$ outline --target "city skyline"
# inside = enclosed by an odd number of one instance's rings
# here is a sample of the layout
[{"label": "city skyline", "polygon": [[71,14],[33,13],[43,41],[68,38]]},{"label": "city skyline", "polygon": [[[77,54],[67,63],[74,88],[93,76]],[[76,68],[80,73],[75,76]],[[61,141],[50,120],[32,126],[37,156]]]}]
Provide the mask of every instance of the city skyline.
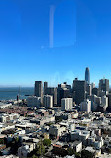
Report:
[{"label": "city skyline", "polygon": [[52,158],[111,158],[111,60],[111,0],[0,0],[0,86],[0,158],[45,158],[47,157]]},{"label": "city skyline", "polygon": [[[84,70],[87,65],[90,69],[90,74],[91,82],[95,82],[98,86],[98,81],[104,76],[110,80],[111,73],[110,68],[111,68],[110,59],[111,55],[110,53],[111,49],[110,42],[111,31],[110,30],[111,24],[110,20],[111,16],[111,12],[110,8],[111,2],[108,0],[107,2],[104,0],[100,1],[92,0],[90,2],[87,0],[77,2],[73,0],[60,0],[54,1],[48,0],[47,2],[43,0],[39,1],[34,0],[30,1],[23,0],[23,1],[7,1],[0,0],[0,15],[1,13],[0,21],[1,25],[0,26],[0,53],[1,60],[0,65],[1,69],[1,73],[0,86],[33,86],[34,80],[47,80],[49,84],[53,86],[64,81],[66,81],[71,84],[73,79],[77,77],[80,79],[84,79]],[[110,83],[111,86],[111,80]]]},{"label": "city skyline", "polygon": [[[72,86],[70,87],[73,87],[73,81],[76,79],[82,81],[86,81],[87,84],[89,85],[94,84],[95,86],[95,87],[99,88],[100,79],[101,80],[105,80],[103,79],[108,80],[109,80],[109,82],[110,84],[110,80],[107,78],[106,78],[103,76],[104,77],[99,79],[97,84],[94,82],[87,83],[87,81],[85,79],[81,79],[77,77],[73,78],[72,81],[71,83],[70,81],[70,83],[65,80],[61,81],[62,82],[57,82],[57,84],[51,84],[53,83],[50,84],[51,83],[46,80],[36,80],[36,82],[40,82],[47,83],[48,85],[48,87],[50,87],[54,88],[55,86],[55,88],[59,86],[57,85],[64,83],[62,84],[66,83]],[[27,87],[25,88],[31,87],[29,88],[34,88],[35,86],[34,82],[33,85],[24,86],[22,85],[0,85],[0,88],[9,88],[7,87],[12,88],[10,87],[15,88],[22,88],[20,87],[24,88]],[[111,85],[109,84],[109,88],[111,88]],[[43,88],[45,86],[44,84]],[[85,75],[84,76],[85,78]]]},{"label": "city skyline", "polygon": [[[47,82],[49,85],[49,87],[57,87],[59,83],[60,84],[66,82],[72,86],[73,84],[73,80],[76,78],[82,81],[86,81],[87,82],[85,79],[86,75],[86,72],[87,68],[88,68],[88,70],[89,72],[88,72],[90,76],[90,69],[89,68],[90,67],[86,67],[84,70],[84,74],[83,72],[84,76],[81,80],[81,78],[78,78],[78,76],[74,76],[76,77],[72,78],[72,81],[71,78],[66,79],[68,78],[66,78],[64,81],[64,79],[60,80],[58,78],[58,81],[55,75],[55,79],[54,77],[52,81],[50,80],[49,82],[47,79],[43,80],[37,80],[36,78],[36,82],[37,81]],[[6,85],[0,85],[0,88],[11,87],[34,87],[34,82],[35,82],[34,80],[32,85],[10,85],[4,84]],[[103,79],[107,79],[109,78],[104,78],[106,77],[104,75],[103,77],[98,79],[97,84],[96,82],[91,80],[90,82],[91,83],[89,84],[94,83],[96,87],[99,87],[99,80]],[[61,76],[58,75],[57,77],[59,78]],[[109,79],[109,83],[110,83],[110,79]],[[111,86],[110,84],[108,85]],[[55,81],[56,79],[56,83]]]}]

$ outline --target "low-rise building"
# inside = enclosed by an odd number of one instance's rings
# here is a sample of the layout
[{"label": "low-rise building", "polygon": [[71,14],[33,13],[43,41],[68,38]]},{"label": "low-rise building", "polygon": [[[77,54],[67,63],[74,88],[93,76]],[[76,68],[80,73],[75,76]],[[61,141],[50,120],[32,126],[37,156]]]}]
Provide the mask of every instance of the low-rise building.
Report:
[{"label": "low-rise building", "polygon": [[79,140],[79,136],[81,133],[81,131],[79,130],[74,130],[74,131],[70,133],[71,137],[71,141]]},{"label": "low-rise building", "polygon": [[58,124],[54,125],[51,125],[49,129],[49,134],[56,137],[59,136],[63,135],[61,134],[67,129],[64,127],[60,127],[60,125]]},{"label": "low-rise building", "polygon": [[19,118],[20,115],[16,113],[8,114],[2,113],[4,114],[0,114],[0,122],[4,123],[8,121],[14,120],[18,118]]},{"label": "low-rise building", "polygon": [[27,158],[27,155],[36,148],[36,144],[34,143],[24,143],[23,146],[19,147],[18,150],[18,154],[19,158]]},{"label": "low-rise building", "polygon": [[4,109],[12,106],[12,104],[10,103],[6,103],[0,102],[0,109]]},{"label": "low-rise building", "polygon": [[97,139],[94,143],[95,148],[97,149],[101,149],[104,144],[104,141],[102,137],[98,137],[95,139]]},{"label": "low-rise building", "polygon": [[88,146],[84,149],[94,154],[95,157],[99,157],[101,154],[101,150],[96,150],[92,147]]},{"label": "low-rise building", "polygon": [[74,151],[77,152],[81,152],[82,148],[82,142],[80,141],[75,141],[73,144]]}]

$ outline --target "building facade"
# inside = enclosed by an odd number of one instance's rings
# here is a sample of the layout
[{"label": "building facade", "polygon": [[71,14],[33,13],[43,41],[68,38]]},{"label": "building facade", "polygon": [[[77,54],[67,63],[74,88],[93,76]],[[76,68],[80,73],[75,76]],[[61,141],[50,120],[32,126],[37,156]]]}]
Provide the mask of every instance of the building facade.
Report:
[{"label": "building facade", "polygon": [[81,101],[80,107],[80,111],[83,111],[88,113],[91,112],[91,102],[88,98],[86,101],[85,99],[82,103]]},{"label": "building facade", "polygon": [[45,95],[48,94],[48,95],[52,95],[53,97],[53,105],[57,105],[57,88],[52,87],[48,87],[47,89],[46,87]]},{"label": "building facade", "polygon": [[109,80],[107,79],[102,79],[100,80],[99,81],[99,91],[102,91],[109,92]]},{"label": "building facade", "polygon": [[90,68],[86,67],[85,74],[85,80],[87,84],[90,84],[90,74],[89,69]]},{"label": "building facade", "polygon": [[86,100],[86,81],[78,80],[76,77],[74,81],[73,79],[73,95],[74,93],[73,98],[76,104],[80,104],[83,100],[84,101],[85,98]]},{"label": "building facade", "polygon": [[73,100],[72,98],[65,98],[61,99],[61,110],[65,111],[66,109],[66,111],[71,110],[72,110]]},{"label": "building facade", "polygon": [[31,96],[27,98],[27,106],[30,107],[35,107],[39,108],[41,105],[41,97]]},{"label": "building facade", "polygon": [[43,102],[44,106],[47,108],[53,108],[53,96],[49,95],[44,95]]},{"label": "building facade", "polygon": [[46,94],[46,90],[48,87],[48,82],[44,82],[44,96]]},{"label": "building facade", "polygon": [[41,105],[43,102],[43,86],[42,81],[35,81],[35,96],[37,97],[41,97]]}]

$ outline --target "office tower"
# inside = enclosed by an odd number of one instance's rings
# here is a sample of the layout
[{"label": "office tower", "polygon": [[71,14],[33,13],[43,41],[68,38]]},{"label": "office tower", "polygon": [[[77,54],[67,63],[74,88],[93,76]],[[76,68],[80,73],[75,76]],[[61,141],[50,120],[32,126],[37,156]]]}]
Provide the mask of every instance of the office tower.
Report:
[{"label": "office tower", "polygon": [[100,80],[99,81],[99,91],[102,91],[109,92],[109,80],[107,79],[102,79]]},{"label": "office tower", "polygon": [[88,113],[91,112],[91,101],[89,99],[85,99],[84,101],[80,103],[80,111],[83,111]]},{"label": "office tower", "polygon": [[90,68],[86,67],[85,74],[85,80],[87,84],[90,84],[90,74],[89,69]]},{"label": "office tower", "polygon": [[45,94],[52,95],[53,97],[53,105],[57,105],[57,88],[52,87],[48,87],[47,89],[46,87],[46,90]]},{"label": "office tower", "polygon": [[98,96],[98,88],[93,88],[92,90],[92,94]]},{"label": "office tower", "polygon": [[108,111],[111,112],[111,93],[110,93],[107,95],[108,99]]},{"label": "office tower", "polygon": [[66,109],[66,111],[71,110],[72,110],[73,100],[72,98],[65,98],[61,99],[61,110],[65,111]]},{"label": "office tower", "polygon": [[41,97],[31,96],[30,95],[27,99],[27,106],[30,107],[35,107],[39,108],[41,104]]},{"label": "office tower", "polygon": [[80,104],[83,100],[84,101],[85,98],[86,100],[86,81],[78,80],[76,77],[74,81],[73,79],[73,92],[74,96],[73,97],[75,98],[73,98],[76,104]]},{"label": "office tower", "polygon": [[64,83],[60,84],[58,84],[58,88],[66,88],[66,84]]},{"label": "office tower", "polygon": [[42,81],[35,81],[35,96],[40,97],[41,97],[41,105],[43,102],[43,86]]},{"label": "office tower", "polygon": [[49,95],[44,95],[43,102],[44,106],[47,108],[52,108],[53,106],[53,96]]},{"label": "office tower", "polygon": [[61,84],[58,84],[57,93],[57,103],[60,107],[61,103],[61,99],[64,98],[71,98],[72,97],[71,92],[71,85],[68,85],[67,82],[65,82]]},{"label": "office tower", "polygon": [[69,89],[70,91],[71,89],[71,85],[68,85],[67,82],[62,83],[65,84],[65,88]]},{"label": "office tower", "polygon": [[89,95],[89,99],[91,102],[91,109],[92,111],[96,111],[101,104],[101,97],[99,97],[95,95],[91,95],[90,97]]},{"label": "office tower", "polygon": [[95,88],[95,83],[91,83],[91,89]]},{"label": "office tower", "polygon": [[98,107],[99,105],[100,107],[101,101],[101,97],[99,97],[95,95],[94,96],[94,103],[96,103]]},{"label": "office tower", "polygon": [[67,89],[71,90],[71,85],[68,85],[67,82],[65,82],[61,84],[58,84],[58,88],[67,88]]},{"label": "office tower", "polygon": [[48,82],[44,82],[44,96],[46,94],[46,90],[48,87]]},{"label": "office tower", "polygon": [[104,92],[106,91],[98,91],[98,96],[101,97],[108,94],[108,91]]},{"label": "office tower", "polygon": [[91,84],[86,84],[86,88],[87,96],[91,96],[92,92],[91,94]]},{"label": "office tower", "polygon": [[70,90],[66,88],[64,88],[58,87],[57,90],[57,103],[60,107],[61,103],[61,99],[64,98],[71,98]]}]

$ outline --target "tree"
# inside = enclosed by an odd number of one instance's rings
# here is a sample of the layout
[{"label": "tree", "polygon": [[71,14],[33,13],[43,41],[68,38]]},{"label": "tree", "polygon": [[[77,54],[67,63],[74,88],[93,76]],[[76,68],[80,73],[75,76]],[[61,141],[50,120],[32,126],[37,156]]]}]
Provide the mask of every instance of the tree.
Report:
[{"label": "tree", "polygon": [[12,141],[10,145],[11,149],[10,150],[12,154],[16,154],[18,150],[18,149],[22,144],[22,139],[20,137],[16,137],[15,139],[14,137],[13,143]]},{"label": "tree", "polygon": [[19,141],[19,137],[16,137],[15,140],[17,144]]},{"label": "tree", "polygon": [[43,141],[43,145],[46,146],[48,146],[48,148],[51,144],[51,140],[49,139],[44,139]]},{"label": "tree", "polygon": [[81,158],[81,157],[80,153],[76,152],[75,153],[75,157],[77,158]]},{"label": "tree", "polygon": [[37,150],[36,154],[39,156],[44,154],[45,152],[45,148],[42,141],[41,140],[38,144]]},{"label": "tree", "polygon": [[38,156],[34,155],[33,156],[29,156],[26,158],[38,158]]},{"label": "tree", "polygon": [[68,151],[68,155],[72,156],[74,153],[74,149],[70,148],[68,148],[67,153]]},{"label": "tree", "polygon": [[62,118],[58,118],[60,117],[56,118],[56,123],[58,123],[62,121]]},{"label": "tree", "polygon": [[34,154],[32,158],[39,158],[35,155]]},{"label": "tree", "polygon": [[108,149],[108,153],[111,153],[111,149],[109,147]]},{"label": "tree", "polygon": [[2,152],[0,150],[0,156],[2,156]]},{"label": "tree", "polygon": [[82,150],[81,154],[81,158],[94,158],[94,153],[90,152],[86,150]]},{"label": "tree", "polygon": [[0,140],[0,144],[4,144],[4,139],[2,137]]}]

